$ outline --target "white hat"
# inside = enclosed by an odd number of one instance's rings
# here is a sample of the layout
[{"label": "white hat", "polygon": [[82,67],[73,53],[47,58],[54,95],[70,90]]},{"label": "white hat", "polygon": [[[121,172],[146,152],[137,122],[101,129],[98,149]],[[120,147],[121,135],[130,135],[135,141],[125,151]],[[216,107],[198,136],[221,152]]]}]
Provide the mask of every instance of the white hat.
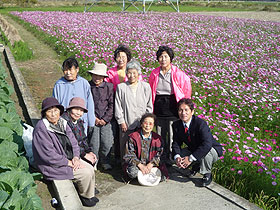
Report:
[{"label": "white hat", "polygon": [[154,186],[158,185],[161,179],[161,171],[156,167],[154,167],[150,170],[152,171],[148,174],[143,175],[143,174],[140,169],[138,172],[138,177],[137,175],[138,181],[139,183],[144,186]]},{"label": "white hat", "polygon": [[93,70],[89,70],[86,72],[93,74],[95,74],[101,76],[108,77],[108,74],[106,73],[107,69],[107,66],[105,64],[101,63],[95,63]]}]

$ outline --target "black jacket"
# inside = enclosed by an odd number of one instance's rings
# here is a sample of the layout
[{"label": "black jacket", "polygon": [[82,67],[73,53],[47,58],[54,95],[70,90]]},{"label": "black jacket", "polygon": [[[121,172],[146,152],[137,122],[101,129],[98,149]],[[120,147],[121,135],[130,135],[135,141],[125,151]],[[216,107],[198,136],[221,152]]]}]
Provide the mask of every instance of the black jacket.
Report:
[{"label": "black jacket", "polygon": [[172,126],[173,130],[173,137],[172,150],[173,156],[177,154],[180,154],[181,147],[184,141],[184,143],[188,146],[188,150],[193,153],[191,154],[199,161],[201,161],[201,158],[205,157],[212,147],[217,151],[219,158],[222,154],[222,146],[214,139],[212,135],[209,127],[206,122],[202,119],[197,117],[198,116],[193,115],[192,118],[187,134],[185,133],[185,129],[182,121],[180,120],[174,122]]}]

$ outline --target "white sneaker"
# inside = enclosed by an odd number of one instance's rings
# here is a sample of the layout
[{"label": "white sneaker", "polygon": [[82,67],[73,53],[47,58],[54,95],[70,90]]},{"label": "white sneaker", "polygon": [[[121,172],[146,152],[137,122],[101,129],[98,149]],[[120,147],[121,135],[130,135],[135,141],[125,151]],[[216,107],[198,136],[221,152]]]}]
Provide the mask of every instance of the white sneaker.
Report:
[{"label": "white sneaker", "polygon": [[107,164],[103,164],[101,165],[102,167],[105,171],[113,169],[112,168],[112,166],[111,165],[106,163]]}]

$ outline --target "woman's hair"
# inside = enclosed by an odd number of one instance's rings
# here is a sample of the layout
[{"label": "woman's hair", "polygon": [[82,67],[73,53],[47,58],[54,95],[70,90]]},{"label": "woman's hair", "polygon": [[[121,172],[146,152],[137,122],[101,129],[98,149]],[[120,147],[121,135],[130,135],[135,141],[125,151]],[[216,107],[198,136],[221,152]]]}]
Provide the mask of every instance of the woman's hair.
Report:
[{"label": "woman's hair", "polygon": [[127,62],[129,62],[131,59],[131,52],[129,48],[124,45],[119,45],[115,51],[114,52],[114,58],[115,62],[118,55],[120,52],[124,52],[126,54],[127,58]]},{"label": "woman's hair", "polygon": [[139,75],[140,75],[142,74],[141,70],[141,66],[139,62],[134,59],[131,60],[131,61],[127,63],[126,68],[126,75],[129,69],[136,69]]},{"label": "woman's hair", "polygon": [[169,55],[170,59],[170,61],[171,63],[174,57],[174,53],[172,49],[170,47],[166,46],[159,46],[159,48],[157,52],[156,53],[157,59],[159,62],[159,57],[161,56],[163,52],[165,52]]},{"label": "woman's hair", "polygon": [[179,108],[182,104],[186,104],[190,109],[192,112],[194,109],[194,104],[192,100],[193,99],[189,99],[183,98],[178,102],[177,107],[178,110]]},{"label": "woman's hair", "polygon": [[70,69],[74,66],[76,68],[80,67],[79,66],[78,63],[76,59],[72,57],[67,58],[64,62],[63,61],[62,67],[61,67],[63,71]]},{"label": "woman's hair", "polygon": [[149,117],[154,119],[154,125],[157,125],[157,120],[156,115],[155,115],[152,113],[146,113],[141,117],[140,122],[141,125],[143,123],[145,119]]}]

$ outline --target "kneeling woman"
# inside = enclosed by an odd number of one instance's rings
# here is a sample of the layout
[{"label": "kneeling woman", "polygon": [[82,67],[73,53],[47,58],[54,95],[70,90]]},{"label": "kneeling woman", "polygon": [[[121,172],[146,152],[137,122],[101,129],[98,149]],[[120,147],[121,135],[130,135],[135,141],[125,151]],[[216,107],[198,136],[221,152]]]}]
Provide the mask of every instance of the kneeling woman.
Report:
[{"label": "kneeling woman", "polygon": [[125,154],[124,159],[125,163],[125,170],[127,174],[130,178],[136,178],[139,170],[144,174],[150,174],[152,167],[158,167],[166,178],[168,178],[168,173],[166,167],[164,163],[165,156],[163,153],[163,143],[161,138],[159,135],[152,131],[155,124],[156,118],[155,114],[149,113],[145,113],[142,117],[140,121],[141,129],[137,131],[130,134],[129,139],[126,144]]},{"label": "kneeling woman", "polygon": [[59,180],[72,179],[76,185],[82,202],[84,206],[93,206],[99,201],[95,196],[95,179],[94,168],[88,163],[80,159],[80,149],[73,133],[65,120],[60,117],[64,110],[63,106],[59,104],[55,98],[49,97],[42,102],[42,112],[41,110],[42,119],[37,124],[33,132],[33,152],[35,165],[36,165],[43,175],[46,180]]}]

